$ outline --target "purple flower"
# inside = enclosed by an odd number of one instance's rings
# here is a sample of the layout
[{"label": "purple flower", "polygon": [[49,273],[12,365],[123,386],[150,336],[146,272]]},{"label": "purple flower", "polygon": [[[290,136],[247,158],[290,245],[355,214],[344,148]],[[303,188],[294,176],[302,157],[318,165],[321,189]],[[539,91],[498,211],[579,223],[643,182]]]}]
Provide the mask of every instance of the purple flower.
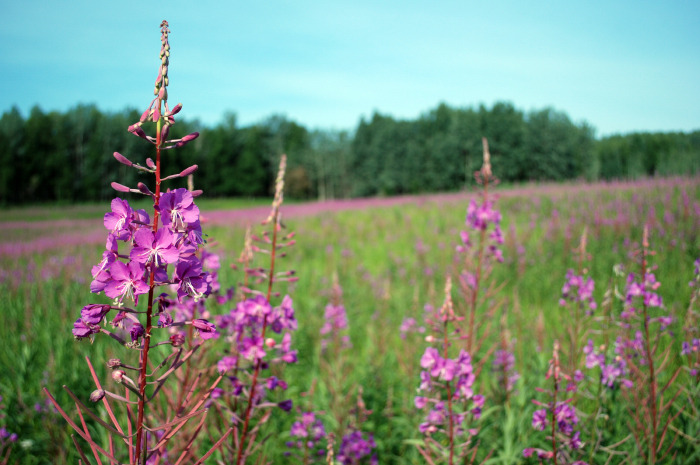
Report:
[{"label": "purple flower", "polygon": [[78,318],[75,322],[72,331],[72,333],[76,339],[82,339],[91,335],[96,334],[100,331],[98,326],[89,325],[82,320],[82,318]]},{"label": "purple flower", "polygon": [[238,358],[231,356],[224,356],[217,364],[217,368],[220,373],[224,373],[236,367]]},{"label": "purple flower", "polygon": [[216,331],[216,326],[204,319],[196,319],[192,321],[192,326],[197,329],[201,338],[205,340],[214,338],[218,338],[218,334]]},{"label": "purple flower", "polygon": [[536,410],[533,414],[532,424],[533,428],[538,430],[543,432],[546,427],[547,423],[547,413],[546,409],[539,409],[541,410]]},{"label": "purple flower", "polygon": [[133,322],[129,330],[132,342],[133,341],[137,341],[137,340],[145,335],[145,329],[141,324],[137,322]]},{"label": "purple flower", "polygon": [[114,236],[120,240],[126,241],[131,237],[130,224],[133,211],[129,205],[128,202],[119,198],[112,199],[111,205],[112,211],[105,214],[104,219],[104,225]]},{"label": "purple flower", "polygon": [[134,235],[134,241],[136,245],[131,251],[130,256],[131,260],[146,265],[152,263],[155,267],[159,267],[164,264],[168,264],[175,263],[179,258],[179,253],[177,249],[173,244],[174,237],[168,228],[163,228],[157,231],[155,235],[150,229],[144,228],[140,228]]},{"label": "purple flower", "polygon": [[425,352],[420,361],[421,367],[427,370],[430,370],[442,360],[437,349],[431,347],[427,347]]},{"label": "purple flower", "polygon": [[372,454],[372,450],[377,446],[371,433],[366,438],[359,430],[354,430],[342,437],[341,445],[338,452],[337,458],[340,463],[344,465],[355,465],[361,463],[361,459],[368,458],[371,464],[376,462],[376,455]]},{"label": "purple flower", "polygon": [[81,309],[81,318],[86,324],[95,325],[99,325],[102,321],[111,308],[110,305],[93,304],[89,304]]},{"label": "purple flower", "polygon": [[149,286],[144,280],[144,274],[145,270],[142,264],[133,261],[129,262],[128,266],[119,261],[115,261],[110,268],[110,280],[104,289],[105,295],[111,298],[122,300],[127,297],[138,303],[138,296],[149,292]]},{"label": "purple flower", "polygon": [[167,192],[162,195],[159,202],[159,206],[162,217],[162,221],[164,225],[169,227],[173,230],[177,230],[185,228],[188,224],[197,222],[199,219],[199,208],[195,205],[191,192],[184,188],[180,188],[173,191]]},{"label": "purple flower", "polygon": [[261,295],[257,295],[253,298],[248,299],[242,303],[242,309],[246,315],[252,318],[256,321],[262,322],[263,319],[272,312],[272,307],[265,297]]},{"label": "purple flower", "polygon": [[203,297],[208,291],[208,287],[202,269],[202,265],[195,256],[187,260],[182,260],[177,264],[174,276],[174,281],[179,284],[177,291],[178,300],[180,301],[187,295],[194,297],[196,299]]},{"label": "purple flower", "polygon": [[292,411],[291,410],[293,406],[293,401],[289,399],[280,402],[276,405],[280,408],[286,412]]}]

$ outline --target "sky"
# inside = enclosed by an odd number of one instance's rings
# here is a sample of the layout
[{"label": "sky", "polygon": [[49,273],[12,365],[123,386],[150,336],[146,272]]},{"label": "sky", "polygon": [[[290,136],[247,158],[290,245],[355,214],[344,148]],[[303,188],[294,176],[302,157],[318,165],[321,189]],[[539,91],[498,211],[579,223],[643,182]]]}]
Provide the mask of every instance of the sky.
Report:
[{"label": "sky", "polygon": [[355,130],[361,118],[370,119],[374,111],[402,119],[415,119],[443,102],[453,107],[476,107],[506,101],[525,112],[551,107],[564,112],[577,124],[588,122],[599,136],[636,131],[688,131],[700,129],[700,2],[680,1],[458,1],[337,1],[281,0],[218,2],[208,0],[156,2],[126,0],[102,2],[92,1],[0,0],[0,113],[17,106],[25,117],[35,104],[45,111],[64,111],[80,103],[95,103],[102,111],[120,111],[127,108],[146,109],[157,73],[161,19],[170,23],[169,102],[183,102],[182,116],[212,126],[222,121],[226,113],[235,113],[238,126],[246,126],[280,114],[311,129]]}]

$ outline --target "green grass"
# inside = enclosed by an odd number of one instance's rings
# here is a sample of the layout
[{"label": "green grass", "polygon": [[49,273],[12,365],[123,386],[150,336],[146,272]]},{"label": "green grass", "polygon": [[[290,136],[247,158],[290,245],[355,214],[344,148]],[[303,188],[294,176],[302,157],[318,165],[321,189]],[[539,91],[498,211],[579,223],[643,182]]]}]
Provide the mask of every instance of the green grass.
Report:
[{"label": "green grass", "polygon": [[[310,402],[297,397],[317,382],[313,402],[315,410],[325,411],[328,424],[335,424],[330,414],[338,402],[326,385],[333,378],[354,398],[357,387],[362,386],[367,407],[373,412],[362,429],[375,433],[380,463],[423,463],[410,440],[421,439],[416,426],[423,420],[413,407],[425,335],[414,333],[402,340],[398,330],[403,318],[411,316],[422,322],[424,305],[441,305],[445,277],[459,268],[453,252],[464,224],[466,202],[444,205],[432,203],[341,212],[299,219],[284,218],[289,229],[297,232],[297,243],[278,264],[278,269],[295,269],[301,280],[290,289],[278,288],[292,295],[299,325],[293,341],[299,352],[299,363],[286,368],[284,374],[295,402]],[[504,285],[499,294],[515,344],[516,368],[522,376],[509,406],[487,404],[480,426],[481,457],[492,450],[490,464],[521,464],[523,447],[543,445],[543,435],[530,428],[534,398],[545,399],[533,389],[547,386],[544,378],[554,339],[564,340],[566,329],[572,324],[558,303],[567,268],[576,268],[575,246],[586,227],[590,259],[585,265],[596,282],[595,298],[600,303],[609,284],[625,284],[613,276],[612,267],[619,263],[630,265],[631,243],[640,242],[643,223],[652,220],[651,235],[656,271],[667,310],[675,315],[672,358],[665,374],[682,362],[678,355],[690,295],[693,261],[700,256],[698,217],[682,208],[681,189],[685,189],[695,203],[700,201],[700,188],[693,184],[684,188],[663,184],[635,191],[592,191],[570,195],[542,196],[535,189],[528,197],[504,198],[497,204],[503,216],[505,262],[494,267],[493,280]],[[121,353],[112,341],[98,337],[94,344],[74,342],[69,331],[83,304],[105,300],[89,293],[89,267],[100,259],[101,244],[17,258],[0,257],[3,324],[0,329],[0,391],[7,416],[0,423],[32,444],[16,445],[13,454],[21,464],[76,462],[66,427],[56,414],[34,411],[34,404],[45,404],[41,388],[47,385],[65,406],[70,403],[60,387],[65,384],[84,397],[93,389],[83,357],[89,354],[105,380],[104,360]],[[352,349],[345,352],[343,366],[330,359],[331,375],[321,362],[320,335],[324,308],[329,302],[334,273],[338,275],[349,320]],[[206,231],[217,243],[214,250],[222,256],[221,286],[237,285],[242,276],[227,266],[236,261],[243,243],[243,229],[214,227]],[[11,210],[2,221],[33,221],[43,218],[100,218],[106,205]],[[284,442],[294,415],[275,414],[265,431],[273,433],[264,451],[273,463],[283,463]],[[615,442],[627,434],[627,409],[620,392],[604,398],[610,415],[606,439]],[[211,210],[263,205],[264,201],[201,200],[200,209]],[[698,453],[699,444],[681,436],[676,446],[681,453],[673,463],[691,463]],[[491,376],[489,359],[477,382],[478,390],[490,397]],[[697,419],[684,414],[679,421],[688,436],[700,430]],[[591,337],[599,341],[606,334],[593,320]],[[453,296],[458,312],[466,306],[457,289]],[[224,347],[217,341],[209,352],[214,359]],[[535,322],[541,313],[544,317],[544,331],[539,333]],[[676,381],[680,387],[691,384],[685,372]],[[628,454],[635,454],[631,440],[621,447]],[[424,254],[415,252],[418,240],[427,246]],[[581,397],[582,407],[592,409],[593,402]],[[604,463],[606,456],[599,453],[592,462]],[[496,330],[487,347],[499,340]],[[212,305],[212,313],[229,310]],[[345,366],[348,375],[336,376]],[[64,266],[64,257],[75,258]]]}]

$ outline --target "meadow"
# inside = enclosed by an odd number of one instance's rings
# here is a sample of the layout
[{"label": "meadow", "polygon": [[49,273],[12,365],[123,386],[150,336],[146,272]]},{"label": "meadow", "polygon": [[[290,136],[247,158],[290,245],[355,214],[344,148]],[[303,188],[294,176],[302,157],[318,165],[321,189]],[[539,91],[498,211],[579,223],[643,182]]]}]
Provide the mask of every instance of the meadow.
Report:
[{"label": "meadow", "polygon": [[[490,189],[489,195],[500,215],[502,262],[496,259],[483,266],[481,294],[474,297],[473,274],[461,231],[471,231],[464,218],[471,201],[482,198],[478,186],[471,192],[435,196],[373,199],[351,202],[281,205],[281,222],[296,235],[276,269],[294,272],[292,280],[275,283],[275,292],[292,296],[298,328],[291,339],[298,361],[270,369],[289,386],[282,393],[270,392],[275,402],[293,401],[292,410],[275,409],[258,432],[249,463],[326,463],[329,440],[339,463],[452,463],[446,452],[459,434],[467,438],[457,463],[556,463],[542,451],[552,450],[552,436],[561,448],[559,463],[697,463],[700,458],[698,406],[698,281],[700,249],[700,184],[695,177],[592,184],[570,183]],[[112,340],[97,336],[93,343],[75,341],[70,329],[84,304],[110,300],[90,294],[91,269],[104,249],[103,206],[15,209],[1,219],[0,290],[3,296],[0,338],[2,463],[77,463],[69,428],[41,389],[47,386],[62,406],[74,402],[59,386],[68,385],[78,398],[86,400],[95,388],[84,359],[89,356],[100,379],[110,379],[106,361],[118,355]],[[220,296],[235,285],[234,300],[208,298],[203,316],[212,322],[235,308],[243,282],[253,278],[254,265],[240,263],[248,223],[255,232],[270,210],[259,202],[247,205],[199,202],[208,251],[219,255]],[[470,402],[483,403],[477,414],[459,417],[471,432],[426,426],[425,389],[417,393],[424,372],[436,367],[425,360],[428,346],[455,357],[467,340],[471,359]],[[638,272],[643,251],[658,284],[649,286],[663,300],[647,319],[653,357],[664,355],[653,382],[643,376],[645,361],[612,375],[603,373],[607,362],[594,363],[595,357],[626,358],[619,341],[639,339],[623,315],[630,301],[628,274]],[[559,408],[558,400],[548,401],[553,392],[575,408],[581,447],[566,448],[575,433],[565,428],[549,436],[538,427],[536,411]],[[659,424],[664,432],[643,430],[647,410],[644,381],[669,389],[660,398]],[[207,374],[224,354],[231,354],[231,342],[224,337],[210,341],[196,368]],[[298,442],[301,410],[322,421],[324,434]],[[342,438],[354,431],[363,441],[355,456],[338,454]],[[221,416],[205,427],[201,451],[216,441]],[[443,346],[438,322],[461,329]],[[89,417],[86,422],[97,443],[106,444],[106,436]],[[446,387],[453,378],[442,372],[431,387]],[[467,329],[471,309],[475,309],[475,325]],[[449,276],[453,286],[446,300],[445,283]],[[652,440],[660,454],[647,455]],[[227,457],[215,451],[210,463]],[[270,257],[256,252],[256,264]],[[555,340],[562,349],[554,357]],[[226,379],[218,386],[228,392]]]},{"label": "meadow", "polygon": [[[127,131],[152,145],[154,159],[116,152],[99,164],[118,163],[140,175],[110,181],[116,196],[108,205],[50,205],[2,212],[0,252],[0,465],[60,463],[131,465],[324,463],[328,465],[391,464],[692,464],[700,462],[698,297],[700,293],[700,182],[694,177],[656,178],[628,182],[551,184],[501,187],[491,165],[487,138],[482,139],[483,159],[470,192],[291,204],[284,202],[287,156],[280,154],[272,201],[206,200],[207,183],[197,190],[198,165],[177,168],[171,152],[199,138],[199,132],[174,137],[169,131],[183,105],[168,106],[169,24],[162,20],[160,57],[152,102]],[[232,184],[245,173],[219,175]]]}]

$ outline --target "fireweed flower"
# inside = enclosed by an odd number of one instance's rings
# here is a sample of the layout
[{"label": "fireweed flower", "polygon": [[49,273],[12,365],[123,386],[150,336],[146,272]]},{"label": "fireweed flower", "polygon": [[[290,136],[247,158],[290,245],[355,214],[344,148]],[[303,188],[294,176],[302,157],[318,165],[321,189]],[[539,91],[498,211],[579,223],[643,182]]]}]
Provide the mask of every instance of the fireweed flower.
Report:
[{"label": "fireweed flower", "polygon": [[[216,317],[217,326],[231,346],[231,353],[218,360],[217,367],[220,373],[234,372],[238,371],[238,376],[245,374],[258,363],[266,364],[293,363],[297,361],[297,352],[291,348],[292,332],[297,328],[292,299],[287,294],[279,306],[273,307],[261,294],[239,303],[229,313]],[[276,378],[266,384],[257,384],[255,394],[257,404],[264,399],[268,391],[278,388],[286,389],[287,384],[283,381]],[[263,325],[267,325],[279,339],[262,336]],[[242,392],[235,384],[234,389],[230,394],[236,397]]]},{"label": "fireweed flower", "polygon": [[306,456],[306,463],[314,463],[314,458],[319,458],[321,463],[326,462],[323,459],[325,455],[325,446],[321,443],[326,436],[325,428],[321,419],[317,418],[315,412],[301,412],[298,420],[293,423],[289,432],[291,440],[285,445],[293,451],[285,451],[285,456],[289,456],[293,455],[301,461]]},{"label": "fireweed flower", "polygon": [[472,235],[485,234],[486,243],[484,244],[487,258],[499,262],[503,262],[504,258],[499,246],[504,243],[504,237],[500,225],[502,217],[499,211],[493,208],[494,205],[492,201],[486,200],[479,204],[476,200],[472,199],[467,209],[467,213],[465,223],[469,230],[460,232],[460,243],[456,248],[457,252],[462,253],[466,253],[473,249],[473,245]]},{"label": "fireweed flower", "polygon": [[498,385],[505,387],[507,392],[511,392],[514,388],[515,384],[520,377],[519,373],[514,369],[515,365],[515,358],[512,352],[500,349],[495,352],[494,359],[492,363],[492,370],[495,375]]},{"label": "fireweed flower", "polygon": [[582,349],[585,356],[585,368],[592,369],[599,367],[601,371],[600,376],[600,381],[602,385],[608,388],[613,388],[617,384],[627,388],[632,387],[632,381],[626,378],[629,370],[625,358],[623,357],[624,351],[622,339],[619,337],[614,346],[614,350],[610,361],[607,360],[604,347],[595,348],[591,339],[588,340],[587,345]]},{"label": "fireweed flower", "polygon": [[151,264],[157,268],[164,264],[172,264],[179,260],[179,251],[173,244],[174,237],[170,230],[163,228],[157,231],[155,235],[150,229],[141,228],[134,235],[134,242],[136,246],[131,250],[130,259],[144,265]]},{"label": "fireweed flower", "polygon": [[[445,301],[441,308],[425,319],[435,335],[429,336],[430,340],[442,341],[441,351],[434,347],[427,347],[420,361],[420,365],[423,370],[420,375],[420,382],[414,402],[416,408],[426,411],[424,420],[418,427],[419,431],[430,439],[424,447],[419,447],[423,455],[435,453],[439,456],[449,456],[449,463],[453,463],[455,455],[461,456],[469,453],[471,449],[472,437],[478,433],[478,429],[471,426],[480,418],[485,398],[474,393],[473,385],[476,380],[471,355],[462,348],[454,359],[448,356],[450,338],[459,338],[459,330],[449,328],[452,323],[459,320],[454,313],[451,297],[451,280],[448,276],[445,288]],[[447,446],[443,446],[443,439],[436,439],[437,435],[444,435]]]},{"label": "fireweed flower", "polygon": [[109,269],[110,278],[104,290],[106,295],[121,302],[126,297],[138,304],[138,295],[147,294],[149,291],[149,286],[145,281],[145,269],[142,264],[132,261],[127,265],[120,261],[115,261]]},{"label": "fireweed flower", "polygon": [[349,336],[345,332],[348,328],[348,321],[345,307],[341,304],[335,305],[331,303],[326,306],[324,313],[324,323],[320,330],[321,336],[326,336],[321,339],[321,349],[325,351],[329,344],[337,340],[339,341],[341,347],[346,348],[351,347]]},{"label": "fireweed flower", "polygon": [[174,230],[184,229],[188,224],[199,222],[199,209],[194,203],[193,194],[186,189],[182,188],[173,191],[164,193],[161,197],[159,205],[162,217],[163,224]]},{"label": "fireweed flower", "polygon": [[337,459],[342,465],[354,465],[367,464],[374,465],[378,464],[377,456],[373,453],[373,449],[377,447],[372,434],[364,435],[360,430],[353,430],[343,436],[340,447],[338,452]]},{"label": "fireweed flower", "polygon": [[[523,456],[527,458],[534,455],[540,459],[552,459],[562,464],[581,454],[584,443],[580,440],[580,432],[576,430],[579,420],[576,410],[572,404],[573,400],[572,394],[578,390],[576,384],[584,378],[578,372],[573,378],[561,372],[559,365],[559,344],[555,341],[553,355],[546,378],[553,381],[553,390],[538,389],[538,391],[545,393],[552,399],[547,402],[533,400],[533,404],[542,407],[534,411],[532,418],[532,426],[535,430],[548,433],[547,439],[552,445],[553,451],[530,447],[523,450]],[[567,381],[567,385],[562,390],[562,381]],[[581,461],[575,461],[576,464],[587,465]]]},{"label": "fireweed flower", "polygon": [[131,236],[130,224],[133,211],[129,205],[128,202],[119,198],[115,198],[111,203],[112,211],[105,214],[104,219],[104,225],[116,238],[123,241],[128,240]]},{"label": "fireweed flower", "polygon": [[559,301],[560,305],[565,307],[571,304],[576,305],[580,304],[586,306],[588,309],[585,314],[590,315],[596,310],[597,305],[593,297],[595,283],[593,279],[589,277],[580,276],[575,274],[574,270],[569,269],[566,275],[564,284],[562,288],[562,295]]}]

